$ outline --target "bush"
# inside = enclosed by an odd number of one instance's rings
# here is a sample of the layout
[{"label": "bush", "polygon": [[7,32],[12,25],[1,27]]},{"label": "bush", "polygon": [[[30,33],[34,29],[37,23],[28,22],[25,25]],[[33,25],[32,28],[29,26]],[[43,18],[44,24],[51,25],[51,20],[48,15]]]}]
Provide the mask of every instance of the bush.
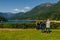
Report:
[{"label": "bush", "polygon": [[0,26],[0,28],[19,28],[24,29],[31,28],[35,28],[37,26],[33,23],[17,23],[13,24],[9,23],[1,23]]},{"label": "bush", "polygon": [[[23,29],[32,28],[36,28],[36,27],[35,23],[31,22],[33,23],[14,23],[16,24],[12,23],[0,23],[0,28],[19,28]],[[51,23],[51,28],[54,29],[60,29],[60,23]]]},{"label": "bush", "polygon": [[60,29],[60,23],[51,23],[51,28],[54,29]]}]

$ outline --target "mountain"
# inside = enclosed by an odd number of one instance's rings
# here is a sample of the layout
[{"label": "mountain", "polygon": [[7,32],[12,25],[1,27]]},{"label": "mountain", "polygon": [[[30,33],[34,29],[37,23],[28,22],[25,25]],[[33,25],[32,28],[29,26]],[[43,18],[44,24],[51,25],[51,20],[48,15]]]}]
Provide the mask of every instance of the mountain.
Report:
[{"label": "mountain", "polygon": [[50,8],[51,11],[50,11],[52,14],[50,18],[51,19],[60,20],[60,0],[59,2],[55,4],[55,5]]},{"label": "mountain", "polygon": [[0,16],[5,18],[8,19],[14,15],[13,13],[4,13],[0,12]]},{"label": "mountain", "polygon": [[37,20],[35,19],[44,20],[48,19],[55,20],[60,20],[60,1],[58,2],[53,4],[51,3],[44,3],[39,5],[35,7],[31,10],[25,13],[24,12],[20,12],[15,14],[11,13],[4,13],[0,12],[0,16],[2,16],[10,20]]},{"label": "mountain", "polygon": [[10,20],[14,19],[12,20],[16,19],[20,18],[18,17],[25,13],[21,12],[17,13],[9,13],[11,12],[4,13],[0,12],[0,16],[6,18],[6,19]]},{"label": "mountain", "polygon": [[[46,3],[42,4],[37,6],[30,11],[25,13],[24,14],[19,16],[19,20],[22,19],[29,19],[27,20],[31,19],[33,20],[36,19],[42,19],[40,20],[44,19],[45,20],[49,18],[49,19],[54,20],[60,20],[60,1],[54,4],[48,3]],[[17,18],[18,18],[18,17],[17,16]]]},{"label": "mountain", "polygon": [[24,12],[20,12],[15,14],[11,17],[10,16],[10,20],[16,20],[20,18],[20,16],[24,14]]},{"label": "mountain", "polygon": [[[49,3],[45,3],[40,5],[39,5],[32,9],[31,11],[27,12],[19,17],[21,18],[19,19],[37,19],[37,18],[40,19],[40,14],[41,16],[43,15],[41,15],[43,11],[45,14],[46,10],[47,12],[48,10],[53,4]],[[38,17],[39,17],[39,18],[38,18]]]}]

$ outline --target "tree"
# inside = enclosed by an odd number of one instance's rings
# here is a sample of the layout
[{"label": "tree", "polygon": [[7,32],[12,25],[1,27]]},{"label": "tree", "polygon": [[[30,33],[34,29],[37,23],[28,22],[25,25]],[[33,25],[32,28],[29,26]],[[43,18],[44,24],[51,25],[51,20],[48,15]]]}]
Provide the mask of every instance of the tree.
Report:
[{"label": "tree", "polygon": [[4,22],[9,21],[5,18],[0,16],[0,22]]}]

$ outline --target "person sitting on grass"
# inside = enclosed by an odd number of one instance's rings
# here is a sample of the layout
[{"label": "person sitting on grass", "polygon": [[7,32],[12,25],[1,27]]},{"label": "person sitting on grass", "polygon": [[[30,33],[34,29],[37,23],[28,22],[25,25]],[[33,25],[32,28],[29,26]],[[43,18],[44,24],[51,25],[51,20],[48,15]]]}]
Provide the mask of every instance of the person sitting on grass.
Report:
[{"label": "person sitting on grass", "polygon": [[45,25],[44,21],[41,21],[40,24],[40,28],[42,31],[43,33],[45,30]]},{"label": "person sitting on grass", "polygon": [[40,28],[40,23],[38,22],[36,26],[36,29],[39,30],[40,29],[39,26]]}]

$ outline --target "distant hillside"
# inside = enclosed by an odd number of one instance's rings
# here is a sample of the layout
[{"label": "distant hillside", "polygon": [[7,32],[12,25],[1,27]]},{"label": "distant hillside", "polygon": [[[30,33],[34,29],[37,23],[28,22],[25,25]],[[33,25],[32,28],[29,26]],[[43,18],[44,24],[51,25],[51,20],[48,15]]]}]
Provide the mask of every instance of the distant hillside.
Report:
[{"label": "distant hillside", "polygon": [[5,18],[8,19],[14,15],[13,13],[4,13],[0,12],[0,16]]},{"label": "distant hillside", "polygon": [[43,20],[41,19],[45,20],[49,18],[49,19],[54,20],[60,20],[60,1],[54,4],[48,3],[46,3],[42,4],[35,7],[31,10],[25,13],[23,12],[18,13],[14,14],[10,13],[1,13],[0,11],[0,16],[2,16],[8,19],[13,20],[25,20],[23,19],[30,20],[40,19]]},{"label": "distant hillside", "polygon": [[19,19],[19,17],[23,14],[25,14],[23,12],[15,13],[11,13],[7,12],[9,13],[4,13],[0,12],[0,16],[5,18],[9,20]]},{"label": "distant hillside", "polygon": [[10,16],[10,20],[15,20],[20,19],[20,16],[24,14],[24,12],[20,12],[15,14],[11,17]]},{"label": "distant hillside", "polygon": [[20,18],[16,17],[19,19],[49,19],[47,18],[55,20],[60,20],[59,16],[60,18],[60,1],[57,3],[53,4],[49,3],[45,3],[37,6],[30,11],[25,13],[26,14],[24,14],[20,16],[18,17]]}]

